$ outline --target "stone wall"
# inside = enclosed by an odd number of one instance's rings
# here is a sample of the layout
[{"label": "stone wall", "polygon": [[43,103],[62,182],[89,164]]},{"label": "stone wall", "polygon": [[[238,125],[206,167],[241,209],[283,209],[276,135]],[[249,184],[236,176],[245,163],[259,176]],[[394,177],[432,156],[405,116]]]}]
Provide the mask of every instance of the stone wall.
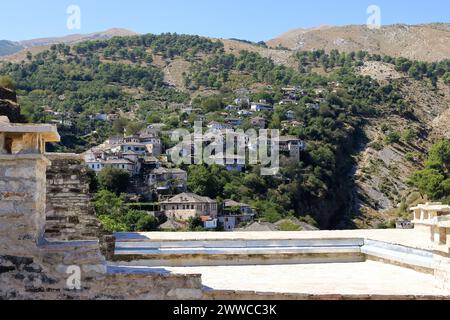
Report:
[{"label": "stone wall", "polygon": [[47,170],[47,193],[46,216],[46,223],[45,238],[51,240],[94,240],[98,239],[100,230],[100,224],[96,218],[94,209],[90,202],[91,198],[89,192],[89,179],[87,175],[87,169],[81,156],[73,154],[48,154],[47,156],[51,162],[51,166]]},{"label": "stone wall", "polygon": [[[54,299],[199,299],[203,297],[201,277],[194,275],[181,275],[159,274],[126,270],[110,272],[98,240],[88,241],[49,241],[44,238],[46,191],[46,170],[50,163],[46,157],[40,154],[17,154],[15,155],[0,155],[0,299],[39,299],[43,300]],[[70,287],[75,283],[80,283],[78,288]],[[57,194],[65,194],[64,187]],[[79,274],[75,279],[70,277]],[[74,162],[72,169],[76,170]],[[69,175],[71,171],[63,173]],[[73,177],[73,182],[78,179]]]},{"label": "stone wall", "polygon": [[36,252],[36,246],[44,242],[43,238],[45,221],[45,172],[46,168],[49,163],[47,159],[41,155],[21,155],[19,162],[16,155],[0,155],[0,255],[33,256]]},{"label": "stone wall", "polygon": [[[27,300],[33,299],[50,300],[70,299],[91,300],[143,300],[149,299],[153,300],[174,299],[199,299],[203,297],[200,276],[171,275],[140,273],[108,272],[105,260],[99,251],[98,242],[93,241],[77,242],[53,243],[42,246],[38,249],[34,257],[25,257],[10,255],[0,255],[0,299]],[[74,267],[81,270],[80,289],[71,289],[67,284]]]}]

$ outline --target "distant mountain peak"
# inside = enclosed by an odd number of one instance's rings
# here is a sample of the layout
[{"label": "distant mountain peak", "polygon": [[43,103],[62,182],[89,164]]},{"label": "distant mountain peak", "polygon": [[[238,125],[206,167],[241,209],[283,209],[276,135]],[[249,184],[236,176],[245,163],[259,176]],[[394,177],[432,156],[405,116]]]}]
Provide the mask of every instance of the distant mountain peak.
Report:
[{"label": "distant mountain peak", "polygon": [[108,39],[117,36],[121,37],[126,36],[136,35],[137,33],[126,29],[120,28],[112,28],[107,30],[103,31],[86,34],[72,34],[61,37],[40,38],[15,42],[7,40],[0,40],[0,57],[12,55],[20,52],[21,51],[30,49],[36,47],[43,47],[61,43],[68,44],[72,44],[87,40],[93,40]]}]

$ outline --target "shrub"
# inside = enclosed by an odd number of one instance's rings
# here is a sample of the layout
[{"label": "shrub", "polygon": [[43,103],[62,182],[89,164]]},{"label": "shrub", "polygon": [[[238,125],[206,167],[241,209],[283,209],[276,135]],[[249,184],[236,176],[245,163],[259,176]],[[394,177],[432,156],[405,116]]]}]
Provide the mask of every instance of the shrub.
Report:
[{"label": "shrub", "polygon": [[301,231],[301,227],[298,225],[289,220],[283,220],[279,225],[280,232],[281,231]]},{"label": "shrub", "polygon": [[16,86],[13,80],[8,76],[0,76],[0,87],[9,88],[7,89],[15,90]]},{"label": "shrub", "polygon": [[127,191],[128,186],[130,177],[130,174],[126,171],[121,169],[111,168],[105,168],[99,173],[98,178],[99,184],[101,189],[107,190],[115,193],[118,195]]}]

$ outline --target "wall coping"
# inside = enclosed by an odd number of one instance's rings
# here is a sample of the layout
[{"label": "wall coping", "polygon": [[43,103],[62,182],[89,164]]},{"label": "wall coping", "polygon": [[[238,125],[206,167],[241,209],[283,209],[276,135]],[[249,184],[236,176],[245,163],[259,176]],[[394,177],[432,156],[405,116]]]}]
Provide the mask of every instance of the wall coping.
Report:
[{"label": "wall coping", "polygon": [[0,160],[3,161],[11,161],[30,160],[34,160],[39,161],[39,160],[43,161],[48,165],[52,164],[51,163],[51,162],[45,155],[41,154],[0,154]]},{"label": "wall coping", "polygon": [[53,160],[84,160],[83,156],[81,154],[69,153],[45,153],[45,155],[48,159]]}]

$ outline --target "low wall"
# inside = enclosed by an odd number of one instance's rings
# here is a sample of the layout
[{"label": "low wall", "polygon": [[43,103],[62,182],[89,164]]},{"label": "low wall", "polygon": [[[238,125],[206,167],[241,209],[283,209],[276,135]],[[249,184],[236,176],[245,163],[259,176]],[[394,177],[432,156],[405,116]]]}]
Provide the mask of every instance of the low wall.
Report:
[{"label": "low wall", "polygon": [[357,238],[315,238],[255,240],[245,239],[240,239],[238,232],[235,239],[225,239],[197,240],[151,239],[144,237],[140,240],[138,235],[128,237],[118,233],[119,240],[115,243],[115,254],[112,258],[116,264],[124,264],[140,266],[165,266],[170,267],[193,266],[250,265],[303,264],[324,263],[363,262],[367,260],[374,260],[412,269],[419,272],[433,274],[435,265],[433,250],[422,249],[376,240]]},{"label": "low wall", "polygon": [[365,260],[365,256],[361,252],[361,247],[365,241],[361,239],[323,239],[281,240],[237,240],[181,241],[145,241],[141,242],[131,241],[117,242],[113,259],[116,264],[124,264],[140,266],[168,266],[172,267],[183,266],[208,266],[231,265],[265,265],[340,262],[361,262]]},{"label": "low wall", "polygon": [[[45,245],[39,248],[35,257],[23,257],[7,255],[0,255],[0,299],[17,300],[58,300],[62,299],[99,300],[148,300],[179,299],[190,300],[203,298],[203,294],[200,276],[190,275],[172,275],[120,273],[108,273],[105,260],[99,252],[98,244],[94,242],[69,242]],[[75,283],[70,279],[77,267],[80,271],[80,289],[74,289],[68,286]]]}]

